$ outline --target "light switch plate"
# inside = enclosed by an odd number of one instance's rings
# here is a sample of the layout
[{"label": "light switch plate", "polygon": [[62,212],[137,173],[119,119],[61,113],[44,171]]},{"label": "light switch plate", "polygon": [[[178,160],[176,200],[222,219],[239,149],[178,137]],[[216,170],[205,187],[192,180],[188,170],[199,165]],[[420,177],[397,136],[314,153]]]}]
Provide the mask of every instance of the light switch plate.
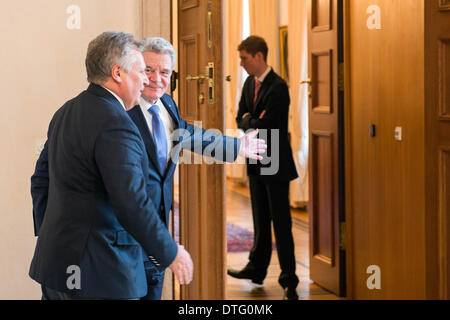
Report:
[{"label": "light switch plate", "polygon": [[396,127],[395,130],[394,136],[396,141],[402,141],[402,127]]}]

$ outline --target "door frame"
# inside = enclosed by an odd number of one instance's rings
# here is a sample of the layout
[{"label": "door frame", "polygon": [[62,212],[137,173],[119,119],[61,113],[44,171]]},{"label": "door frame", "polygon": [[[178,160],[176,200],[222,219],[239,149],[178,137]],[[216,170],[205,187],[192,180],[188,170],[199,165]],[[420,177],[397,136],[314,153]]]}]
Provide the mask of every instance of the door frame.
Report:
[{"label": "door frame", "polygon": [[[349,19],[350,13],[350,0],[343,0],[343,49],[344,61],[343,65],[344,73],[344,98],[343,119],[343,124],[344,128],[343,132],[344,136],[344,164],[345,168],[352,168],[351,155],[351,121],[351,98],[350,84],[351,79],[350,74],[350,63],[351,59],[350,52],[350,23]],[[346,225],[345,244],[346,250],[345,265],[346,287],[346,293],[345,297],[348,299],[353,299],[353,281],[352,277],[353,271],[352,257],[353,255],[352,230],[353,230],[351,206],[352,200],[352,193],[347,191],[352,189],[350,171],[345,169],[345,205],[345,217]]]}]

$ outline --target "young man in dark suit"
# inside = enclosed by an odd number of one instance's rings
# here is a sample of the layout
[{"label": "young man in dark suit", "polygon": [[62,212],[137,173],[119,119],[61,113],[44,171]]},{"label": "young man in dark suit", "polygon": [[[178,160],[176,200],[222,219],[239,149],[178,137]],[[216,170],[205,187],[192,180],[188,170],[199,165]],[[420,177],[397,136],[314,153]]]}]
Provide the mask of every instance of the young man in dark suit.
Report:
[{"label": "young man in dark suit", "polygon": [[250,279],[253,283],[261,285],[267,273],[272,251],[271,230],[271,221],[275,232],[276,244],[281,270],[279,281],[284,290],[284,298],[290,300],[299,299],[296,290],[299,280],[295,273],[296,267],[289,200],[289,182],[298,177],[288,136],[288,122],[290,101],[288,88],[286,82],[271,69],[267,64],[268,47],[264,39],[256,36],[250,36],[239,45],[238,50],[240,54],[241,65],[249,75],[244,84],[236,120],[239,128],[245,131],[252,129],[260,129],[260,138],[266,129],[268,152],[265,161],[252,162],[247,160],[247,171],[249,178],[254,228],[254,243],[249,256],[249,262],[243,270],[227,270],[230,276],[241,279]]}]

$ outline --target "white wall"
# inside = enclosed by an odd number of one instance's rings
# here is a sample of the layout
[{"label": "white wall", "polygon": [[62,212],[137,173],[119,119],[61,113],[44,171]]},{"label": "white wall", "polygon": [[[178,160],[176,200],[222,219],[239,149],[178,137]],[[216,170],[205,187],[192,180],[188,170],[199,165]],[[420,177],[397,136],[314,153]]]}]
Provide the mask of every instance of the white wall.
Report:
[{"label": "white wall", "polygon": [[[30,180],[37,158],[36,148],[45,139],[49,121],[56,110],[66,101],[76,95],[87,87],[84,60],[88,42],[102,32],[108,30],[132,32],[139,37],[143,34],[143,6],[169,2],[165,0],[32,0],[0,0],[0,30],[2,30],[0,57],[2,63],[0,125],[1,130],[0,141],[1,150],[0,167],[0,299],[40,299],[40,287],[27,275],[36,240],[33,233],[32,210],[30,192]],[[78,5],[81,10],[81,30],[69,30],[66,25],[70,15],[66,13],[68,6],[73,4]],[[148,22],[144,28],[145,35],[150,35],[154,26]],[[156,28],[154,35],[159,35],[165,28]],[[152,21],[151,10],[147,10],[148,21]],[[169,25],[170,21],[163,21],[164,25]]]}]

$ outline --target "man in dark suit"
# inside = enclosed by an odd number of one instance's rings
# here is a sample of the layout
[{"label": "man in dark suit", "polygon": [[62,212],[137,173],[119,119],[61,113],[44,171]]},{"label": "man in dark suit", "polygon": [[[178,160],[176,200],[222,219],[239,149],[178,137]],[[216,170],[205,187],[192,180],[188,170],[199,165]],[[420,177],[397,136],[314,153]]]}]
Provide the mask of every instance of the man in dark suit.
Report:
[{"label": "man in dark suit", "polygon": [[[237,155],[238,139],[222,136],[210,131],[201,128],[197,128],[188,123],[181,117],[179,109],[172,98],[166,93],[170,83],[170,78],[176,63],[176,53],[171,43],[164,39],[155,37],[145,39],[143,55],[146,66],[146,72],[149,82],[145,87],[139,104],[128,112],[130,116],[138,128],[144,140],[149,158],[149,192],[163,222],[168,225],[169,214],[172,207],[173,176],[181,149],[185,149],[195,152],[203,152],[213,140],[216,145],[220,146],[217,154],[211,156],[221,161],[235,161]],[[161,295],[164,277],[164,271],[158,271],[151,263],[146,261],[147,280],[149,285],[149,294],[143,299],[160,299]],[[245,157],[259,158],[247,141],[259,142],[251,137],[256,136],[256,131],[242,138],[240,154]],[[161,120],[166,142],[155,143],[154,135],[156,125],[155,120]],[[159,165],[159,154],[161,149],[165,149],[163,164]],[[265,150],[263,141],[259,141],[262,149],[256,150],[259,154]],[[157,107],[157,119],[155,119],[155,114],[152,110],[153,106]],[[202,146],[196,150],[197,145]]]},{"label": "man in dark suit", "polygon": [[264,39],[256,36],[250,36],[239,45],[241,64],[249,75],[244,84],[236,120],[239,128],[244,130],[257,129],[263,134],[266,129],[267,137],[268,153],[263,161],[256,162],[247,161],[247,171],[249,178],[254,230],[254,243],[249,256],[249,262],[243,270],[228,270],[228,275],[241,279],[250,279],[253,283],[261,285],[267,273],[272,251],[271,230],[271,220],[275,231],[276,244],[281,270],[279,281],[284,290],[284,298],[291,300],[299,299],[296,290],[299,280],[295,273],[296,267],[289,200],[289,182],[298,177],[288,136],[288,122],[290,101],[288,88],[284,80],[275,73],[267,63],[268,48]]},{"label": "man in dark suit", "polygon": [[[149,180],[147,169],[149,165],[144,143],[138,130],[125,111],[138,103],[140,95],[148,81],[145,75],[145,64],[141,53],[142,43],[129,34],[116,32],[104,32],[89,44],[86,60],[86,68],[90,85],[88,89],[63,105],[54,115],[49,126],[45,150],[39,160],[48,171],[47,177],[38,173],[32,191],[39,192],[40,188],[46,189],[41,194],[33,197],[34,209],[44,206],[45,210],[39,209],[35,214],[35,231],[39,236],[30,268],[29,276],[42,285],[43,299],[137,299],[147,294],[146,278],[143,260],[145,254],[151,255],[153,264],[160,270],[170,267],[183,285],[192,281],[193,264],[189,254],[174,242],[160,218],[146,187]],[[39,164],[36,171],[43,172]]]},{"label": "man in dark suit", "polygon": [[[171,97],[165,93],[170,83],[170,79],[176,60],[176,54],[171,44],[162,38],[149,38],[144,41],[143,57],[146,67],[145,71],[148,82],[144,87],[141,98],[138,105],[127,112],[137,127],[143,139],[149,161],[145,172],[148,178],[146,188],[151,201],[157,211],[162,222],[167,228],[172,201],[173,177],[179,154],[182,148],[202,153],[207,148],[220,151],[211,155],[221,161],[234,161],[238,153],[245,157],[261,159],[257,154],[265,151],[265,142],[254,138],[256,132],[249,134],[240,140],[219,135],[203,129],[193,127],[181,118],[179,110]],[[35,173],[32,178],[32,192],[35,221],[42,220],[45,209],[45,201],[39,201],[46,198],[46,171],[46,162],[41,160],[37,164]],[[161,298],[165,270],[157,266],[152,256],[148,257],[144,253],[143,257],[146,274],[148,293],[143,299],[152,300]],[[46,149],[44,148],[40,158],[45,157]],[[198,145],[202,146],[198,150],[194,149]]]}]

